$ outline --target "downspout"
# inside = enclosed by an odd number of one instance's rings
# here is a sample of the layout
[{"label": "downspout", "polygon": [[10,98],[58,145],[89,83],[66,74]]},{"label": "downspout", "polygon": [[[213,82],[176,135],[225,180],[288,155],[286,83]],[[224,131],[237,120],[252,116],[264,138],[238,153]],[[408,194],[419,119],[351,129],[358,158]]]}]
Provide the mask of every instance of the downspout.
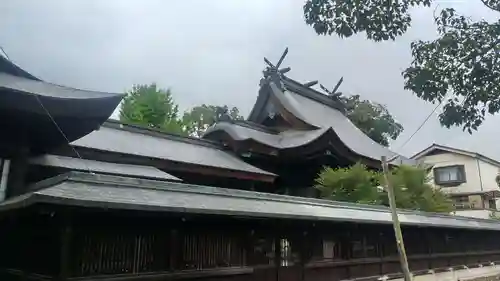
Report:
[{"label": "downspout", "polygon": [[10,170],[10,161],[9,159],[5,159],[1,161],[3,162],[2,168],[2,171],[0,181],[0,202],[4,201],[5,199],[6,192],[8,179]]}]

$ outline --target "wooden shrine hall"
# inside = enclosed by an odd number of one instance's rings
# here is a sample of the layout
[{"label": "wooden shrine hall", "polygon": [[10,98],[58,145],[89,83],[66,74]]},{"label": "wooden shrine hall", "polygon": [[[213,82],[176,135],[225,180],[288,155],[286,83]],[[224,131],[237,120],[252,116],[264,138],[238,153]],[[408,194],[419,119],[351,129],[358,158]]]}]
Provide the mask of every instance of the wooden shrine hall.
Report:
[{"label": "wooden shrine hall", "polygon": [[[68,280],[79,281],[102,280],[114,281],[149,280],[261,280],[265,281],[342,280],[361,278],[376,280],[383,275],[394,277],[401,276],[390,212],[386,207],[335,202],[317,199],[312,184],[322,166],[346,167],[358,161],[379,170],[382,155],[393,159],[392,165],[416,163],[372,141],[347,119],[334,91],[324,94],[312,88],[312,83],[300,83],[284,75],[290,69],[279,69],[284,57],[275,65],[269,62],[262,78],[256,104],[246,121],[222,121],[211,127],[201,139],[173,135],[107,120],[121,100],[122,94],[85,91],[48,83],[30,74],[0,55],[0,166],[2,171],[0,181],[0,280]],[[497,221],[401,210],[400,216],[410,267],[414,274],[457,268],[485,266],[500,259],[500,225]]]}]

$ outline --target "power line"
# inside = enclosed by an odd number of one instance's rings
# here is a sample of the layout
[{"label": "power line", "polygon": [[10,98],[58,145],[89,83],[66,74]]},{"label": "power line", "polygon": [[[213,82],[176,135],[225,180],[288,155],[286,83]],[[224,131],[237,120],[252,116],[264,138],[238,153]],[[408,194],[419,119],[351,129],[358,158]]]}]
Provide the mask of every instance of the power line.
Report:
[{"label": "power line", "polygon": [[442,101],[438,103],[438,104],[427,116],[419,126],[407,140],[396,150],[400,151],[406,144],[408,144],[415,135],[420,131],[430,118],[436,111],[441,105],[445,99],[442,100]]},{"label": "power line", "polygon": [[82,157],[75,147],[71,145],[69,140],[68,138],[61,128],[57,123],[53,117],[40,99],[36,94],[33,94],[42,108],[49,118],[56,128],[66,141],[69,146],[79,159],[83,162],[87,169],[89,173],[93,173],[89,166],[87,165]]},{"label": "power line", "polygon": [[[438,104],[429,114],[415,131],[397,150],[398,151],[400,151],[405,145],[409,143],[412,138],[418,133],[427,122],[430,118],[443,103],[446,99],[447,101],[446,95],[445,98],[440,102]],[[460,107],[464,107],[463,106],[468,98],[470,97],[471,93],[470,93],[466,95],[460,104]]]}]

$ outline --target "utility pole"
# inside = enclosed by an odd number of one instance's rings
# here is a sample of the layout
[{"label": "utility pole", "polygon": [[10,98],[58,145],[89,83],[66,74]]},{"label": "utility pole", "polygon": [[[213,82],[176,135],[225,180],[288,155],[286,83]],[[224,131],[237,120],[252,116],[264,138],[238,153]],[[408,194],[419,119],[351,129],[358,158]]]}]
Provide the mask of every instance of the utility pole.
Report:
[{"label": "utility pole", "polygon": [[381,161],[387,192],[389,200],[389,204],[391,212],[396,241],[401,266],[405,281],[412,281],[412,276],[409,267],[406,254],[402,233],[398,216],[397,212],[395,196],[394,190],[391,181],[390,183],[389,168],[387,158],[384,156],[382,156]]}]

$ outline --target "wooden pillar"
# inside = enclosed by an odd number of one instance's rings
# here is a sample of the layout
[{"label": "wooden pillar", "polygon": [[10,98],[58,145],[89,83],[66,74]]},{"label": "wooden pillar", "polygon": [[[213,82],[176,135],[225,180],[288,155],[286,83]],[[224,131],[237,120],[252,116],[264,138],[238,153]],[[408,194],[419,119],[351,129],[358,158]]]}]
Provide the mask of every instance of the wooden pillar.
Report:
[{"label": "wooden pillar", "polygon": [[11,160],[9,175],[7,183],[7,187],[6,191],[5,198],[8,198],[12,196],[20,195],[26,192],[26,175],[28,170],[28,166],[29,150],[25,148],[23,151],[19,151]]},{"label": "wooden pillar", "polygon": [[301,274],[300,279],[301,281],[305,281],[306,279],[306,266],[310,261],[312,257],[312,245],[310,242],[313,237],[310,233],[313,229],[307,228],[303,230],[301,239],[296,241],[297,242],[299,247],[300,269]]},{"label": "wooden pillar", "polygon": [[65,213],[61,216],[60,230],[60,248],[59,273],[58,280],[62,281],[66,280],[70,277],[71,271],[71,254],[72,234],[72,229],[71,220],[69,214]]},{"label": "wooden pillar", "polygon": [[[276,276],[275,274],[276,281],[280,281],[280,277],[281,257],[281,232],[279,227],[276,227],[273,232],[274,242],[274,253],[275,258],[274,260],[275,270]],[[280,223],[275,224],[278,226],[279,224]]]},{"label": "wooden pillar", "polygon": [[176,270],[180,267],[179,262],[179,257],[180,257],[179,253],[179,249],[181,249],[183,241],[182,242],[181,238],[177,229],[171,229],[170,232],[170,255],[169,257],[170,263],[169,267],[172,272]]}]

